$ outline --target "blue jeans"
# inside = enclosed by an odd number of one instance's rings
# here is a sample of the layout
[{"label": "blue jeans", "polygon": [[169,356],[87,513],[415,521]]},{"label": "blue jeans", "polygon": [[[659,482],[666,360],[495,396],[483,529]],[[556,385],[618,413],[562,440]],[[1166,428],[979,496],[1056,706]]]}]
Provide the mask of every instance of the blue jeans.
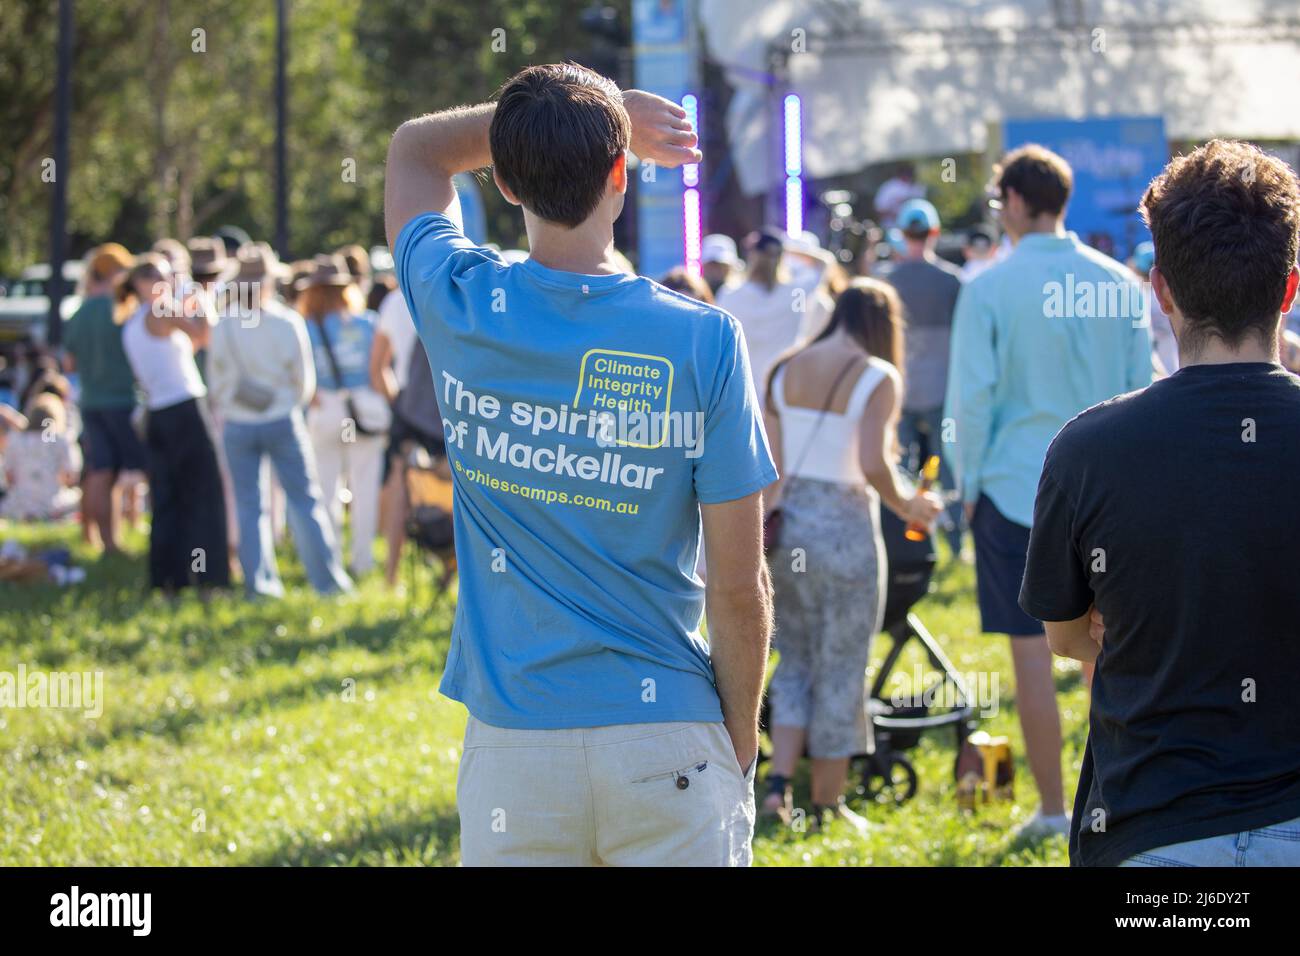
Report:
[{"label": "blue jeans", "polygon": [[270,515],[265,505],[269,497],[269,484],[264,463],[269,460],[285,492],[290,530],[311,587],[324,594],[350,590],[353,584],[336,556],[332,526],[317,478],[313,455],[301,413],[296,410],[287,417],[263,423],[226,422],[223,435],[237,513],[239,532],[239,557],[248,594],[279,597],[284,593],[276,562]]},{"label": "blue jeans", "polygon": [[[955,484],[942,447],[942,408],[920,411],[902,410],[898,426],[898,433],[903,455],[903,464],[913,475],[918,474],[929,455],[940,455],[940,483],[944,492],[953,489]],[[957,501],[947,507],[945,517],[940,517],[939,532],[947,539],[954,554],[960,553],[964,518],[961,502]]]},{"label": "blue jeans", "polygon": [[1285,822],[1256,829],[1164,846],[1139,853],[1121,863],[1122,867],[1293,867],[1300,866],[1300,817]]}]

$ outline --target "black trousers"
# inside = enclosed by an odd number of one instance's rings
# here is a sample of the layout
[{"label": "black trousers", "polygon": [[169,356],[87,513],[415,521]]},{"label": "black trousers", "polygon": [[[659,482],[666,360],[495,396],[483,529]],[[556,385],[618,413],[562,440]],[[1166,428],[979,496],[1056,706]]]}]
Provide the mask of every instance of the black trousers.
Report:
[{"label": "black trousers", "polygon": [[149,560],[150,586],[155,588],[174,589],[190,586],[224,587],[229,584],[227,523],[221,477],[209,426],[197,400],[192,399],[148,413],[147,435],[152,518]]}]

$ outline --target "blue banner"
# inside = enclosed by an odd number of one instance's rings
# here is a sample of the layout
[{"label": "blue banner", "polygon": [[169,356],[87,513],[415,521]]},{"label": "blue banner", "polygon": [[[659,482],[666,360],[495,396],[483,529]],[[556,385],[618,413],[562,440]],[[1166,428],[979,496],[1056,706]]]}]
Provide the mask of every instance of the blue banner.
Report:
[{"label": "blue banner", "polygon": [[[698,73],[692,27],[694,0],[633,0],[633,49],[636,86],[679,103],[687,93],[699,93],[694,84]],[[684,261],[683,183],[680,170],[642,167],[634,172],[637,177],[637,202],[638,272],[656,278]]]},{"label": "blue banner", "polygon": [[1149,182],[1162,170],[1170,157],[1162,117],[1116,117],[1079,120],[1053,119],[1007,120],[1004,130],[1004,146],[1008,150],[1027,143],[1039,143],[1064,157],[1073,169],[1074,189],[1067,211],[1066,227],[1076,232],[1083,241],[1123,261],[1128,258],[1137,244],[1151,238],[1136,210]]}]

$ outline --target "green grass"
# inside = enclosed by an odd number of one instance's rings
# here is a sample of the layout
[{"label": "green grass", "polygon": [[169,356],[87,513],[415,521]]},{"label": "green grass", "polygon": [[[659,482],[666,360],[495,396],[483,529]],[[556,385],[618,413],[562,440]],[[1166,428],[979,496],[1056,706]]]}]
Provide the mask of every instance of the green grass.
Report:
[{"label": "green grass", "polygon": [[[430,572],[419,571],[417,601],[394,595],[372,574],[353,597],[322,599],[309,592],[292,557],[281,555],[290,597],[280,602],[247,602],[236,596],[166,598],[144,592],[143,538],[127,541],[135,557],[98,561],[82,547],[72,527],[0,528],[0,539],[16,538],[30,547],[69,546],[89,574],[86,583],[73,587],[0,585],[0,670],[103,671],[106,707],[97,721],[63,709],[0,709],[0,865],[455,865],[459,859],[454,783],[465,710],[437,694],[453,609],[451,597],[433,600]],[[912,753],[922,781],[917,798],[902,807],[857,804],[875,826],[865,840],[840,823],[818,834],[795,833],[775,823],[760,823],[755,842],[755,864],[785,866],[932,865],[1036,865],[1065,863],[1063,839],[1028,848],[1013,846],[1010,831],[1036,804],[1018,728],[1006,640],[978,635],[970,569],[962,564],[941,567],[933,593],[916,608],[962,672],[998,672],[1001,683],[1001,707],[981,727],[1010,737],[1017,757],[1017,800],[962,815],[954,802],[951,735],[929,734]],[[1075,666],[1059,661],[1056,673],[1066,734],[1067,799],[1072,794],[1086,730],[1087,697]],[[806,780],[799,780],[795,797],[806,801]]]}]

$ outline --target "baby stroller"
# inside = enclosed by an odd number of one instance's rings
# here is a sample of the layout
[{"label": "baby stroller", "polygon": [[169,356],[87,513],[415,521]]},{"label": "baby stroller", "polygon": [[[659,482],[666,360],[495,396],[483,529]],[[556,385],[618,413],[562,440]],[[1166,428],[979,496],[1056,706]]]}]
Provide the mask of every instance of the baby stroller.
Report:
[{"label": "baby stroller", "polygon": [[[925,730],[952,728],[955,739],[954,768],[975,725],[975,707],[965,681],[911,607],[927,593],[936,559],[932,535],[917,543],[906,538],[904,521],[882,508],[881,529],[890,565],[882,630],[891,643],[871,687],[868,703],[875,739],[874,753],[857,755],[851,760],[851,777],[858,780],[858,793],[874,800],[891,799],[900,805],[915,796],[918,785],[917,771],[905,753],[915,747]],[[919,644],[938,676],[927,688],[911,687],[908,704],[894,705],[886,688],[901,657],[913,640]],[[933,708],[922,702],[931,700],[943,702]]]},{"label": "baby stroller", "polygon": [[432,457],[423,447],[416,447],[407,454],[405,474],[408,509],[405,531],[409,542],[414,545],[410,552],[407,595],[413,600],[417,581],[416,568],[423,554],[438,558],[442,569],[436,585],[436,596],[446,592],[457,569],[452,520],[453,490],[449,465],[445,453]]},{"label": "baby stroller", "polygon": [[408,541],[415,546],[410,551],[408,597],[414,599],[418,566],[424,555],[437,558],[442,568],[435,597],[446,592],[457,570],[453,526],[453,486],[450,466],[442,436],[441,419],[432,371],[425,348],[417,341],[409,359],[406,385],[393,403],[394,418],[405,424],[409,439],[401,442],[399,452],[404,462],[404,481],[408,507],[405,530]]},{"label": "baby stroller", "polygon": [[[881,528],[889,564],[882,630],[891,643],[871,687],[867,703],[875,739],[874,752],[855,755],[850,762],[850,778],[860,796],[903,804],[917,794],[918,774],[906,752],[916,746],[925,730],[953,728],[958,758],[975,726],[974,709],[970,689],[911,607],[926,594],[937,558],[931,535],[916,543],[905,538],[905,523],[891,512],[881,508]],[[913,640],[919,643],[929,662],[941,675],[927,688],[911,687],[908,703],[895,706],[886,688],[900,659]],[[765,697],[760,716],[760,729],[768,729],[769,707]],[[952,702],[953,706],[932,708],[921,702],[932,700]],[[769,759],[760,751],[759,761]]]}]

